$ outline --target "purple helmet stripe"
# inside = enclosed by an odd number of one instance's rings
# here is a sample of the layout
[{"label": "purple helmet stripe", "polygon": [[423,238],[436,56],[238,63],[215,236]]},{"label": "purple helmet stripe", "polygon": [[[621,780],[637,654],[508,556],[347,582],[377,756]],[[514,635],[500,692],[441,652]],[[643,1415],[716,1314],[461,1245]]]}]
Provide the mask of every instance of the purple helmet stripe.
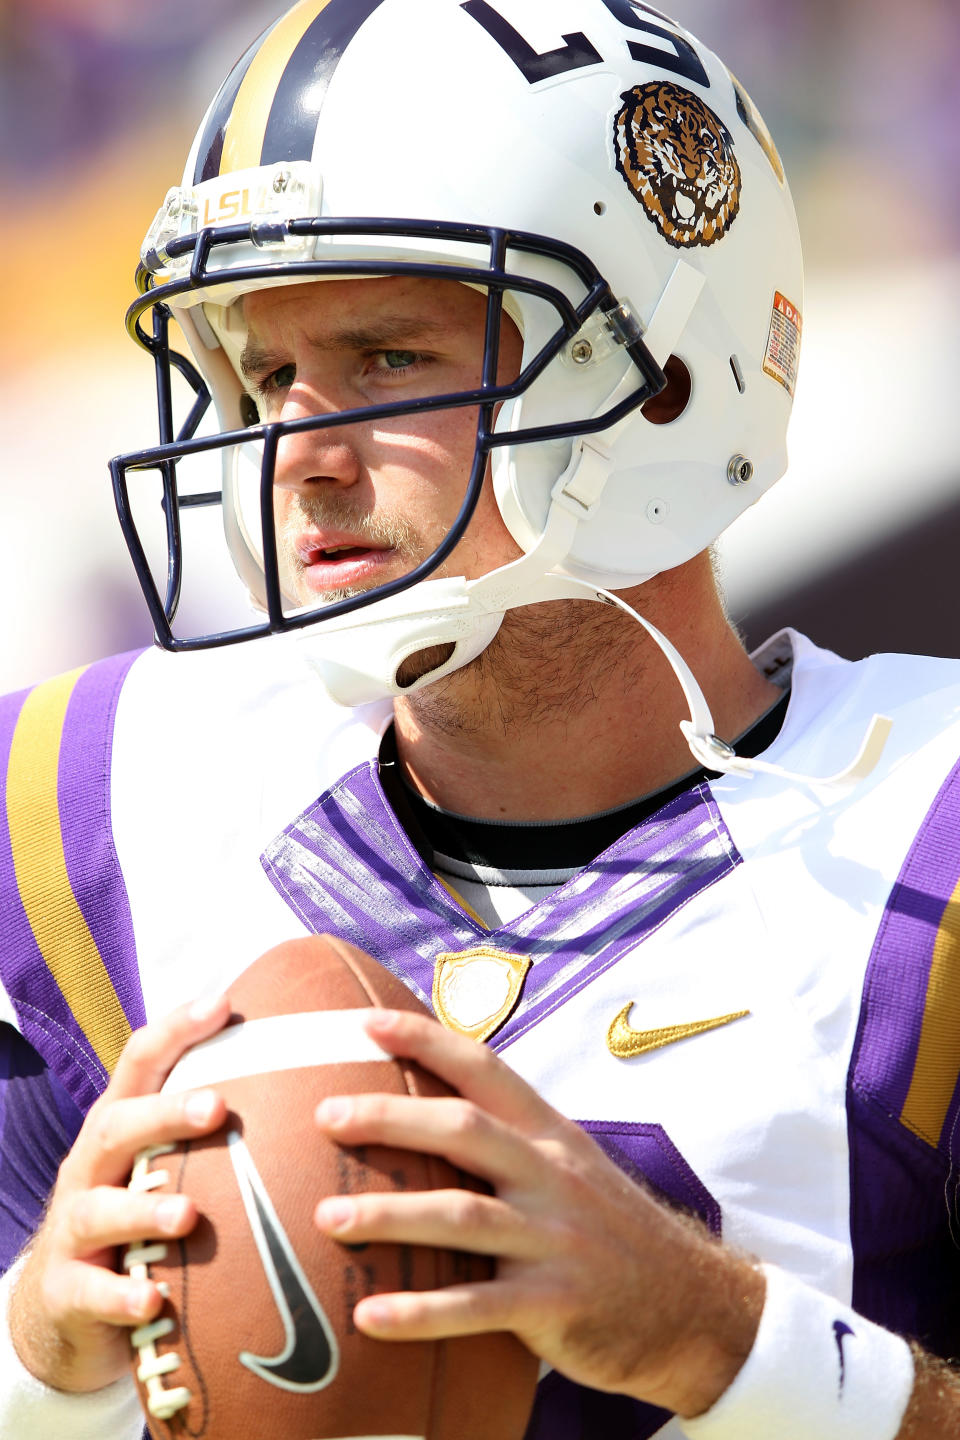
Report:
[{"label": "purple helmet stripe", "polygon": [[214,178],[219,174],[226,128],[239,90],[254,57],[263,42],[280,21],[267,28],[247,50],[231,71],[211,107],[197,151],[193,181],[195,185]]},{"label": "purple helmet stripe", "polygon": [[312,157],[318,117],[331,79],[346,48],[361,27],[384,0],[328,0],[327,4],[307,30],[295,48],[279,82],[265,129],[261,160],[264,165],[285,161],[308,160]]}]

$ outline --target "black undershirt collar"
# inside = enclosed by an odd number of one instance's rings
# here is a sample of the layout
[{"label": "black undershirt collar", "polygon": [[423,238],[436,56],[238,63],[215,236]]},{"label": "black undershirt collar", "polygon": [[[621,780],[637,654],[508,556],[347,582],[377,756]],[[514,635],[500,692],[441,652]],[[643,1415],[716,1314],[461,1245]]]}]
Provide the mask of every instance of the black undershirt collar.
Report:
[{"label": "black undershirt collar", "polygon": [[[429,866],[437,852],[468,864],[502,871],[577,868],[587,864],[626,833],[686,790],[717,777],[718,773],[699,767],[670,785],[621,806],[584,817],[561,821],[496,821],[463,816],[444,810],[423,798],[407,781],[398,762],[394,728],[391,724],[381,743],[379,759],[381,784],[389,802],[411,840]],[[789,691],[734,743],[737,755],[754,758],[775,741],[786,716]]]}]

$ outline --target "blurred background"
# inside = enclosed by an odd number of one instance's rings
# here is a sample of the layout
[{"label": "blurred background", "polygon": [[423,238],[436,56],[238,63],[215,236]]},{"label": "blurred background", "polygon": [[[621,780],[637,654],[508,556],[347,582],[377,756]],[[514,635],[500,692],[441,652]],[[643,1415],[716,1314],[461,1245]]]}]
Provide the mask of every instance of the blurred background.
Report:
[{"label": "blurred background", "polygon": [[[807,256],[804,347],[787,478],[724,539],[721,557],[730,609],[752,643],[788,620],[849,657],[889,648],[960,655],[957,599],[960,543],[960,181],[960,4],[949,0],[674,0],[664,8],[718,50],[749,90],[774,134],[793,184]],[[106,459],[151,442],[156,433],[151,366],[122,330],[140,241],[169,185],[177,183],[191,138],[210,97],[252,37],[287,7],[280,0],[67,0],[0,0],[0,354],[0,599],[6,619],[0,641],[0,693],[150,638],[149,624],[115,520]]]}]

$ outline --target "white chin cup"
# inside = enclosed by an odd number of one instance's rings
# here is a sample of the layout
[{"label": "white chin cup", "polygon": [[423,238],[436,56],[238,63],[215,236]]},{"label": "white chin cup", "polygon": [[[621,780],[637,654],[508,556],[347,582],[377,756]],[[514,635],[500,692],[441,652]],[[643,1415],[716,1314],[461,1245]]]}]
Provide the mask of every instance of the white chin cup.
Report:
[{"label": "white chin cup", "polygon": [[[485,612],[470,604],[464,577],[422,581],[410,590],[375,602],[369,607],[299,633],[297,641],[308,664],[316,670],[334,701],[347,708],[409,693],[469,663],[492,641],[502,622],[503,614]],[[408,686],[398,685],[397,676],[404,660],[431,647],[453,645],[454,649],[444,662]]]},{"label": "white chin cup", "polygon": [[[308,664],[318,673],[335,703],[351,707],[413,692],[468,664],[486,648],[497,634],[507,610],[551,600],[597,598],[582,582],[554,574],[527,576],[521,573],[531,557],[526,557],[477,580],[454,577],[423,581],[400,594],[374,602],[371,606],[298,633],[295,640]],[[451,653],[437,666],[409,684],[399,684],[396,677],[405,659],[435,646],[453,646]]]},{"label": "white chin cup", "polygon": [[[463,666],[482,652],[495,636],[507,610],[554,599],[591,598],[589,585],[553,571],[568,555],[579,524],[596,511],[610,470],[609,450],[595,437],[580,437],[574,445],[570,463],[553,487],[546,523],[536,544],[518,559],[474,580],[459,576],[424,580],[395,595],[384,597],[355,612],[332,618],[301,634],[308,663],[319,672],[334,701],[349,707],[407,693]],[[428,647],[452,644],[455,648],[443,663],[407,687],[397,684],[397,673],[404,660]]]}]

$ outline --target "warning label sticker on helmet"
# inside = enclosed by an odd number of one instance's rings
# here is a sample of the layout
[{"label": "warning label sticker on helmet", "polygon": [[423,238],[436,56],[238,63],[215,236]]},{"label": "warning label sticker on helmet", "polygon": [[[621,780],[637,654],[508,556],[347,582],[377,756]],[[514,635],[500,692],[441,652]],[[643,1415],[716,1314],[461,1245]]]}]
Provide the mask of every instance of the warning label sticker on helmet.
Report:
[{"label": "warning label sticker on helmet", "polygon": [[782,384],[793,398],[795,390],[798,369],[802,329],[802,316],[797,308],[777,290],[775,297],[763,366],[764,372]]}]

